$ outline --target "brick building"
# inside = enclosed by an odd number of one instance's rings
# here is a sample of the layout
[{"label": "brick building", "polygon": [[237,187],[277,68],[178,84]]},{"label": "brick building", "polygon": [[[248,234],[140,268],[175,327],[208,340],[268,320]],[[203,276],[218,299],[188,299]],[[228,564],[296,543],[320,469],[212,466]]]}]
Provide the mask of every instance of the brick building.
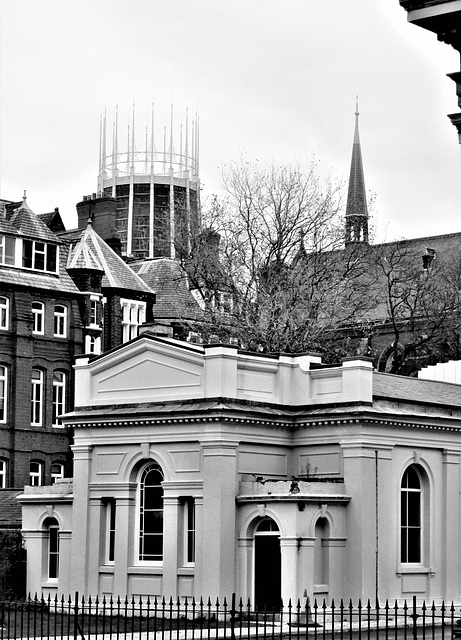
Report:
[{"label": "brick building", "polygon": [[[65,232],[58,212],[39,217],[28,207],[25,197],[22,203],[2,201],[0,220],[0,489],[21,488],[24,484],[41,485],[54,483],[56,479],[72,475],[72,461],[69,446],[72,434],[61,422],[59,416],[73,407],[73,367],[75,355],[85,353],[96,354],[108,350],[137,335],[138,326],[152,319],[153,292],[98,235],[90,225],[70,233]],[[58,236],[46,223],[63,235]]]}]

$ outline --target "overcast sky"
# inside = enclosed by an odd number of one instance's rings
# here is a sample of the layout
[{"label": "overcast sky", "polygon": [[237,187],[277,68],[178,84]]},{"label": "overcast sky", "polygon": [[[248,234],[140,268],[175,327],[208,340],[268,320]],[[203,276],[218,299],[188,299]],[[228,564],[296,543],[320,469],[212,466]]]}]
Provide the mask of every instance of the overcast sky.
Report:
[{"label": "overcast sky", "polygon": [[0,0],[1,35],[1,134],[0,197],[18,201],[26,188],[30,207],[38,214],[59,207],[67,228],[76,226],[75,204],[97,186],[100,111],[106,108],[110,122],[117,101],[120,106],[120,125],[127,126],[133,100],[136,104],[139,143],[154,98],[158,119],[168,118],[169,105],[173,100],[178,121],[187,104],[200,115],[200,171],[203,198],[219,191],[222,166],[245,153],[248,158],[283,164],[317,158],[320,174],[347,181],[352,147],[356,93],[360,102],[360,133],[367,191],[375,196],[373,214],[379,240],[461,231],[461,161],[456,131],[446,114],[458,111],[454,84],[445,74],[459,70],[459,56],[433,34],[407,23],[407,14],[395,0],[140,0]]}]

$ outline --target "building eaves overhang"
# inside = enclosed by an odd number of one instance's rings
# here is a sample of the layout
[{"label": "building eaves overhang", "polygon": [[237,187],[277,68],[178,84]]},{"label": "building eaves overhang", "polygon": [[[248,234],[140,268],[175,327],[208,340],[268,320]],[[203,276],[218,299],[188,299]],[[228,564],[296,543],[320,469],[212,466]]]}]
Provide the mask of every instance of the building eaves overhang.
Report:
[{"label": "building eaves overhang", "polygon": [[23,288],[29,290],[39,289],[62,294],[68,294],[73,296],[81,294],[71,278],[67,274],[59,273],[44,273],[33,270],[29,271],[18,267],[7,267],[3,266],[0,270],[0,282],[5,285],[11,285],[18,288]]},{"label": "building eaves overhang", "polygon": [[140,425],[159,425],[211,423],[228,423],[260,426],[293,430],[324,425],[377,424],[384,427],[413,428],[461,432],[461,410],[447,406],[426,405],[413,402],[401,402],[387,398],[376,398],[374,403],[351,403],[294,407],[252,401],[223,398],[210,398],[150,403],[90,406],[80,408],[62,417],[65,425],[80,428],[122,427]]},{"label": "building eaves overhang", "polygon": [[408,13],[408,21],[412,23],[432,31],[438,34],[438,27],[452,26],[459,24],[457,21],[461,15],[461,0],[400,0],[400,4]]},{"label": "building eaves overhang", "polygon": [[54,505],[59,504],[72,503],[74,498],[74,493],[64,494],[28,494],[22,493],[17,496],[16,500],[22,504],[26,504],[26,503]]}]

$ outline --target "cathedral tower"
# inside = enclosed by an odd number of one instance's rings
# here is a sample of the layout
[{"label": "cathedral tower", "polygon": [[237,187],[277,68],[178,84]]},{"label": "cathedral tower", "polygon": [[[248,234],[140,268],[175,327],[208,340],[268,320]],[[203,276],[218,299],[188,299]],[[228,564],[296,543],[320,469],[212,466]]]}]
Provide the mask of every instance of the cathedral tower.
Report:
[{"label": "cathedral tower", "polygon": [[368,243],[368,221],[369,217],[368,212],[363,169],[361,149],[359,134],[358,119],[359,113],[357,100],[355,116],[356,118],[349,183],[346,212],[345,244],[348,245],[352,243]]},{"label": "cathedral tower", "polygon": [[101,121],[98,198],[116,198],[115,226],[121,241],[121,250],[124,255],[137,258],[158,257],[179,258],[180,251],[187,249],[191,233],[196,233],[200,229],[198,119],[190,121],[187,108],[184,123],[179,126],[174,137],[173,116],[173,104],[171,110],[169,129],[165,126],[163,130],[163,140],[160,146],[156,145],[154,133],[154,104],[152,108],[150,127],[146,126],[143,142],[137,146],[135,136],[135,105],[133,105],[131,123],[129,124],[125,150],[121,149],[117,106],[113,126],[111,153],[107,149],[107,127],[105,114]]}]

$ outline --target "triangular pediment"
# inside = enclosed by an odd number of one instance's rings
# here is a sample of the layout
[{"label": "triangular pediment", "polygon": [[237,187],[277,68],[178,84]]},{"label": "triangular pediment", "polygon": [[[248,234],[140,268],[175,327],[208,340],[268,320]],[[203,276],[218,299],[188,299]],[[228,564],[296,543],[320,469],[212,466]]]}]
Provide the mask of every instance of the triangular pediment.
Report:
[{"label": "triangular pediment", "polygon": [[107,402],[113,400],[121,403],[157,401],[163,399],[204,397],[204,362],[203,353],[197,350],[171,346],[148,338],[138,340],[101,359],[99,363],[92,367],[92,390],[96,401]]}]

